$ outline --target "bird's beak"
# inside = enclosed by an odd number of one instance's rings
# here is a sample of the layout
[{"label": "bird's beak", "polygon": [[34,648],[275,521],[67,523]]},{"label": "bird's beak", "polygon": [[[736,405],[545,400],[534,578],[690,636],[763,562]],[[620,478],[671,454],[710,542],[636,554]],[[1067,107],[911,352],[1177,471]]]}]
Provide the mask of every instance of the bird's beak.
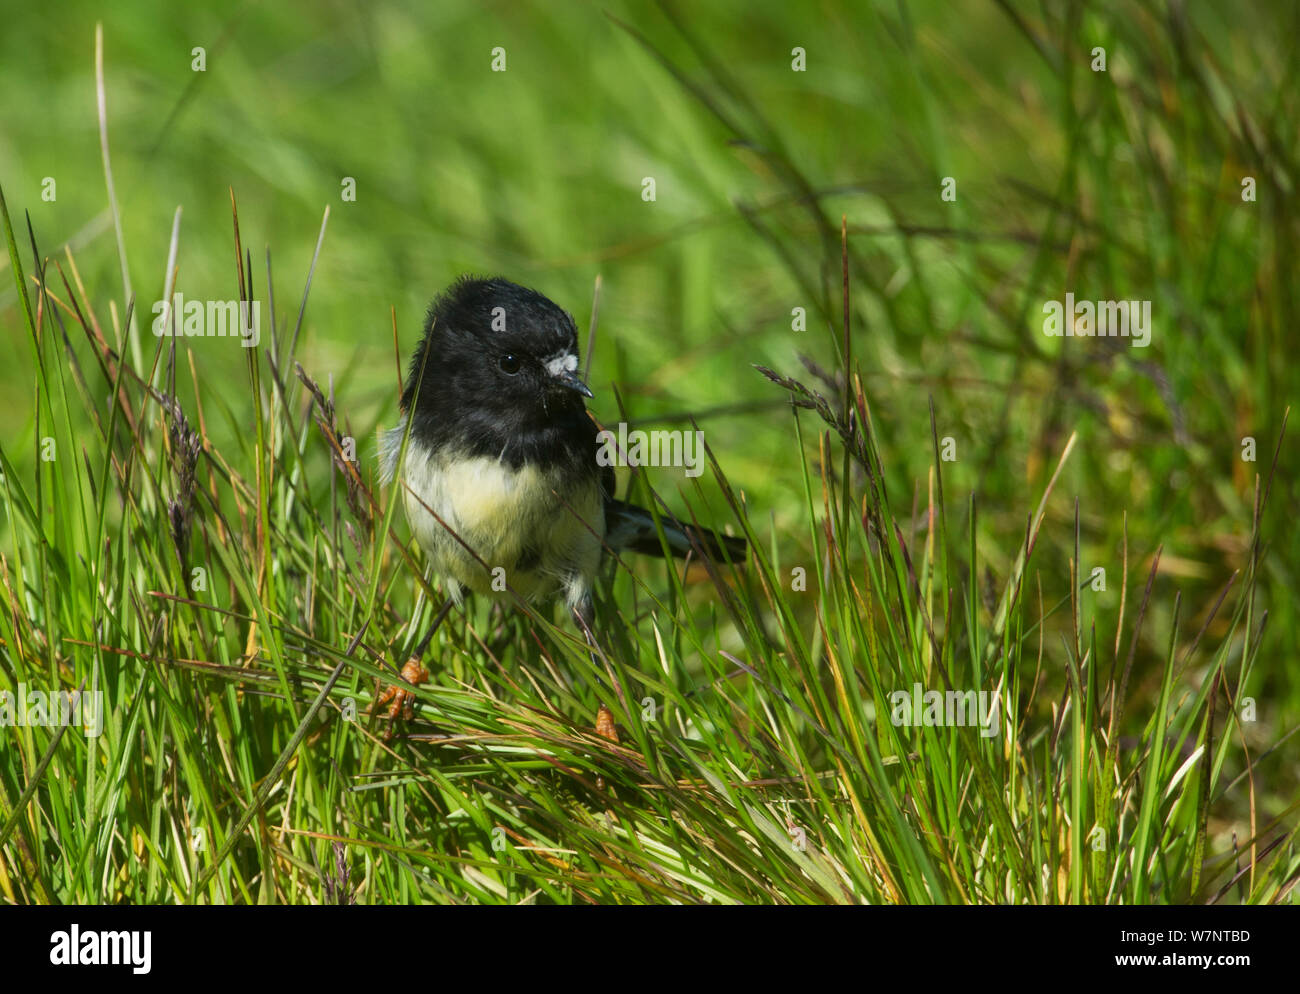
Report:
[{"label": "bird's beak", "polygon": [[587,398],[593,398],[593,393],[589,388],[574,372],[565,370],[553,375],[553,383],[558,387],[574,391]]},{"label": "bird's beak", "polygon": [[551,386],[558,389],[574,391],[588,398],[592,398],[593,394],[587,386],[577,375],[578,359],[570,352],[552,359],[546,363],[546,368],[551,377]]}]

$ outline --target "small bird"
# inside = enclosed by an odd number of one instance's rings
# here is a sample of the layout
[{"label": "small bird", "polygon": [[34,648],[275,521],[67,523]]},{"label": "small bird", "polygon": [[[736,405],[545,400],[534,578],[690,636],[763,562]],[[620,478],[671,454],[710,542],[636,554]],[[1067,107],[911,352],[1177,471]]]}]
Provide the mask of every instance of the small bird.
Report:
[{"label": "small bird", "polygon": [[[664,548],[649,511],[615,498],[614,467],[600,464],[598,430],[583,402],[594,395],[579,376],[577,327],[572,317],[543,294],[500,278],[460,278],[431,304],[400,400],[400,423],[380,436],[384,482],[399,481],[406,518],[449,597],[434,625],[469,591],[506,600],[512,593],[532,602],[561,596],[590,635],[592,586],[604,549],[662,555]],[[716,560],[744,561],[747,543],[660,515],[666,544],[673,556],[702,553]],[[416,653],[421,655],[433,631],[428,632]]]}]

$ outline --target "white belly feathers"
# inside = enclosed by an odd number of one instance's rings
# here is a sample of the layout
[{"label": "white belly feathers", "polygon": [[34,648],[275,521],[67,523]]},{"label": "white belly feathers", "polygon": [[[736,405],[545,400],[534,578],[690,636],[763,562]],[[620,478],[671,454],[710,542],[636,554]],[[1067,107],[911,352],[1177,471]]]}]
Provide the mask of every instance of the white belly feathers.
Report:
[{"label": "white belly feathers", "polygon": [[[586,598],[600,559],[604,529],[604,510],[595,478],[575,489],[561,488],[557,475],[525,465],[516,470],[500,460],[477,456],[454,458],[435,456],[413,439],[408,439],[401,494],[408,522],[436,573],[449,580],[447,594],[459,599],[458,583],[480,594],[509,598],[505,585],[528,601],[563,593],[570,608]],[[385,480],[394,479],[405,423],[381,435],[381,461]]]}]

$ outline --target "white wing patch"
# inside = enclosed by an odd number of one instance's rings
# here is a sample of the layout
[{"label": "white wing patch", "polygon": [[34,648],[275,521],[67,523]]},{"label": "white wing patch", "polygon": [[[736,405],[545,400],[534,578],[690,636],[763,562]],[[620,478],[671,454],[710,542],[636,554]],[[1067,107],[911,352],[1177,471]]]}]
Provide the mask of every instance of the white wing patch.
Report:
[{"label": "white wing patch", "polygon": [[382,484],[386,486],[392,482],[396,475],[397,464],[406,428],[407,417],[404,413],[395,427],[379,433],[379,449],[381,480]]}]

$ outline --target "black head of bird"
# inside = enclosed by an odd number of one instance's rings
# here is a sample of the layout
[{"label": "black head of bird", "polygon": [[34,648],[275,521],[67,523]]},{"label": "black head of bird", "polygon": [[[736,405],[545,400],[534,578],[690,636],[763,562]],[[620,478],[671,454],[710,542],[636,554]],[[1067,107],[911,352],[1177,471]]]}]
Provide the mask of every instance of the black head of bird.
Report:
[{"label": "black head of bird", "polygon": [[504,452],[507,461],[517,464],[529,459],[547,461],[547,454],[558,455],[577,429],[592,436],[583,400],[593,395],[579,377],[577,329],[572,317],[542,294],[502,279],[460,279],[434,301],[426,318],[422,340],[412,357],[401,409],[415,412],[411,433],[436,445],[463,445],[468,456]]}]

